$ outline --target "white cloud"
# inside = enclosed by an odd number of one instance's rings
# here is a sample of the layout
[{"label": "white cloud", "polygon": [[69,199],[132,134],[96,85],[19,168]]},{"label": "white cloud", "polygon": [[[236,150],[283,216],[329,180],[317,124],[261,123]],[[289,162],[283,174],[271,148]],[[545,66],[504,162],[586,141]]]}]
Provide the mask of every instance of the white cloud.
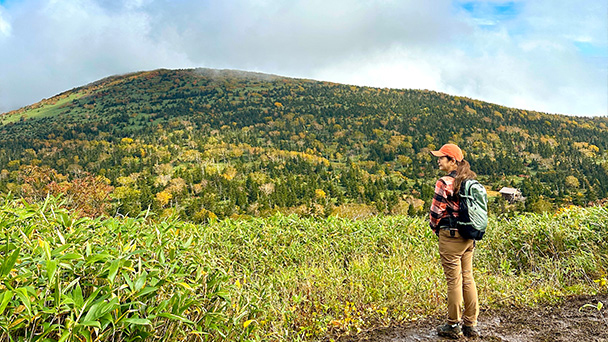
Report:
[{"label": "white cloud", "polygon": [[473,32],[456,38],[446,44],[421,48],[408,48],[398,45],[392,48],[333,64],[316,71],[315,77],[322,79],[360,85],[385,86],[399,88],[425,88],[483,100],[506,106],[552,113],[587,115],[608,115],[608,73],[597,69],[578,53],[570,41],[563,39],[552,39],[550,34],[535,32],[529,35],[512,34],[505,28],[489,30],[474,27]]},{"label": "white cloud", "polygon": [[608,115],[608,57],[596,56],[605,46],[608,52],[608,5],[602,0],[589,1],[583,6],[572,0],[473,1],[469,6],[460,1],[441,0],[430,2],[410,0],[380,0],[363,2],[348,0],[253,1],[135,0],[25,0],[11,3],[11,8],[0,13],[0,111],[25,105],[109,75],[158,68],[210,67],[249,70],[290,76],[382,87],[430,89],[489,101],[503,105],[549,112],[585,115]]},{"label": "white cloud", "polygon": [[396,88],[430,89],[435,90],[441,88],[441,69],[434,65],[432,61],[427,59],[421,49],[411,51],[396,45],[388,49],[339,61],[313,71],[312,78],[354,85],[364,86]]},{"label": "white cloud", "polygon": [[88,83],[110,75],[164,67],[168,68],[189,67],[194,66],[181,51],[174,51],[165,42],[152,40],[149,35],[152,24],[146,12],[130,11],[106,11],[94,1],[50,1],[23,4],[13,12],[14,23],[12,36],[0,42],[0,111],[12,109],[38,101],[42,98],[52,96],[62,91]]},{"label": "white cloud", "polygon": [[1,5],[0,8],[0,39],[3,36],[7,37],[11,35],[11,26],[7,19],[5,19],[6,14]]}]

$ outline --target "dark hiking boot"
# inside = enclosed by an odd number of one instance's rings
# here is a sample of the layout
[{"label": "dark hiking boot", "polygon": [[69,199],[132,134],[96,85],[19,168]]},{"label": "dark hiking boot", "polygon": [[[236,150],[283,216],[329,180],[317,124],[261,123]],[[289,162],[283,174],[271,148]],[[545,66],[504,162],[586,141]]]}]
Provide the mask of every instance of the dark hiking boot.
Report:
[{"label": "dark hiking boot", "polygon": [[462,332],[459,324],[451,324],[447,323],[438,327],[437,330],[438,335],[442,337],[447,337],[453,339],[457,339],[464,334]]},{"label": "dark hiking boot", "polygon": [[474,326],[470,326],[464,325],[462,328],[462,332],[464,335],[465,336],[471,338],[478,338],[480,335],[478,330]]}]

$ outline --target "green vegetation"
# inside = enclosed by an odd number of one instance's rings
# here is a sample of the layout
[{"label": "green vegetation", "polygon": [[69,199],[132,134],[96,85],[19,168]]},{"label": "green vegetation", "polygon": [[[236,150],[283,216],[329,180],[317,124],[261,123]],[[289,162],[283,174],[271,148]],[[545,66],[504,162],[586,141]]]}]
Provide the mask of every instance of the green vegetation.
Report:
[{"label": "green vegetation", "polygon": [[2,123],[13,123],[19,121],[23,121],[27,119],[35,119],[54,116],[69,112],[69,108],[71,103],[84,95],[85,94],[74,92],[61,95],[49,100],[45,100],[33,106],[26,107],[27,109],[19,111],[19,114],[15,114],[7,116],[5,121],[4,119]]},{"label": "green vegetation", "polygon": [[[82,218],[62,208],[66,205],[53,198],[31,204],[8,197],[3,199],[0,208],[0,341],[132,341],[144,339],[152,341],[183,340],[196,341],[243,340],[313,340],[325,336],[356,332],[361,329],[445,312],[445,284],[436,249],[436,239],[422,218],[403,216],[373,217],[356,221],[338,218],[304,218],[279,214],[266,218],[211,220],[209,224],[199,225],[170,218],[153,221],[145,211],[137,218]],[[491,218],[488,233],[478,245],[475,269],[482,307],[494,308],[506,305],[532,305],[552,302],[571,294],[605,293],[608,267],[608,213],[605,207],[571,207],[552,213],[522,215],[515,218]]]},{"label": "green vegetation", "polygon": [[[496,191],[505,186],[520,188],[528,200],[513,206],[495,198],[490,209],[500,213],[553,211],[563,206],[598,204],[608,196],[608,119],[560,116],[515,109],[430,91],[379,89],[239,72],[198,69],[194,70],[157,70],[107,78],[0,117],[0,193],[11,192],[32,201],[42,201],[48,193],[56,195],[68,193],[66,205],[93,217],[101,211],[112,216],[117,214],[133,216],[148,208],[157,215],[203,222],[213,218],[270,216],[276,213],[321,217],[333,215],[354,217],[377,214],[413,214],[426,213],[438,173],[435,161],[428,152],[450,141],[461,145],[483,184]],[[92,193],[95,201],[86,203]]]}]

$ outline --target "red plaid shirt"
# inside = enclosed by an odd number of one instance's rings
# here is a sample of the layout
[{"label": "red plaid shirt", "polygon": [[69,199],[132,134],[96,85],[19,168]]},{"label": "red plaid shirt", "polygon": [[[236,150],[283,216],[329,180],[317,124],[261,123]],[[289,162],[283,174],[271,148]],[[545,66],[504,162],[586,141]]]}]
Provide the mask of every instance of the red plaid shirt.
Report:
[{"label": "red plaid shirt", "polygon": [[[430,226],[433,231],[436,231],[440,225],[449,225],[448,221],[449,217],[458,217],[459,201],[458,199],[454,197],[454,188],[453,190],[454,178],[456,175],[455,170],[448,176],[441,177],[437,182],[435,187],[435,191],[430,210]],[[444,222],[441,222],[444,218]]]}]

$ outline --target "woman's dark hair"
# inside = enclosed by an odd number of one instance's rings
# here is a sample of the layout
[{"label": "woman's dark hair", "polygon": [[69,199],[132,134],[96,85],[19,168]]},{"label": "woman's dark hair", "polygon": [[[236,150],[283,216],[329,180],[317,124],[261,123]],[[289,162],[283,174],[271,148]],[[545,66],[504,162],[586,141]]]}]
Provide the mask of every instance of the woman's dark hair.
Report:
[{"label": "woman's dark hair", "polygon": [[470,164],[464,158],[461,162],[457,162],[457,168],[456,172],[457,174],[454,181],[454,194],[457,194],[463,181],[469,179],[475,179],[477,175],[470,168]]}]

